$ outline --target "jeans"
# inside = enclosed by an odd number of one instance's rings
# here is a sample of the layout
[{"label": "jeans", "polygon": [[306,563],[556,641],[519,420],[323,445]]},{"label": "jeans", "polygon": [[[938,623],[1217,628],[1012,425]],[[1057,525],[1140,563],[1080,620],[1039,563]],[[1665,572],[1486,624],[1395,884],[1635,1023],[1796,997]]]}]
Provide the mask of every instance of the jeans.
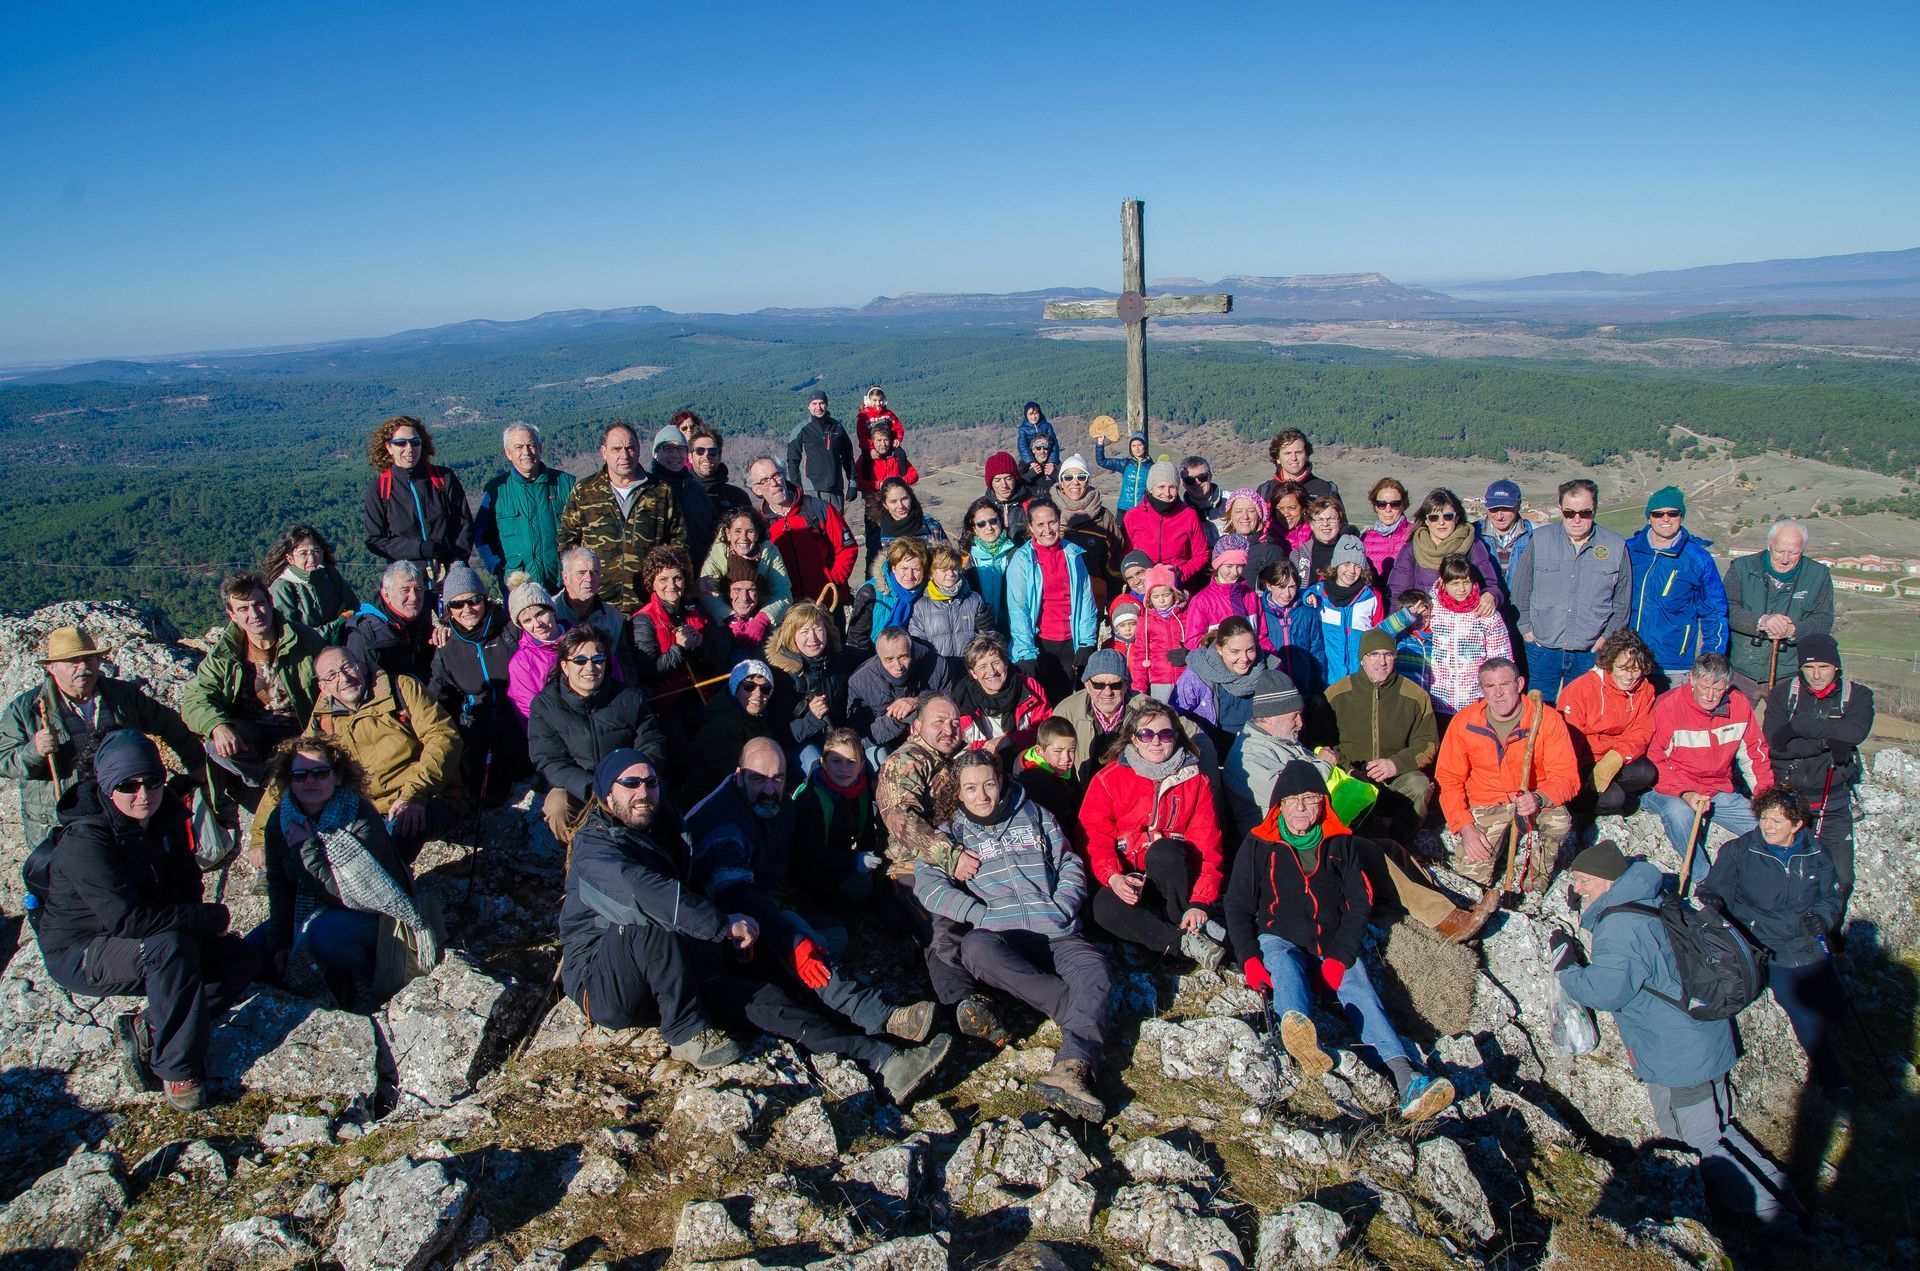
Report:
[{"label": "jeans", "polygon": [[[1350,1028],[1358,1035],[1360,1045],[1373,1051],[1377,1062],[1384,1066],[1396,1059],[1412,1062],[1404,1043],[1393,1028],[1367,974],[1364,961],[1358,959],[1346,971],[1336,995]],[[1309,1016],[1312,1012],[1312,983],[1321,977],[1320,960],[1280,936],[1262,932],[1258,937],[1261,958],[1273,982],[1273,1007],[1277,1017],[1290,1011]]]},{"label": "jeans", "polygon": [[[1737,836],[1755,828],[1756,824],[1748,797],[1735,791],[1713,794],[1712,803],[1694,846],[1690,885],[1695,886],[1706,877],[1710,867],[1710,859],[1706,849],[1707,825],[1716,823]],[[1649,790],[1642,797],[1642,806],[1656,813],[1663,823],[1670,842],[1677,854],[1684,853],[1695,813],[1683,798]]]},{"label": "jeans", "polygon": [[1553,649],[1538,643],[1526,643],[1528,672],[1527,687],[1539,691],[1545,704],[1555,704],[1559,690],[1595,665],[1595,654],[1589,649],[1565,650]]},{"label": "jeans", "polygon": [[305,927],[306,944],[316,960],[326,967],[336,969],[360,984],[370,983],[374,976],[380,915],[337,907],[327,907],[315,910]]}]

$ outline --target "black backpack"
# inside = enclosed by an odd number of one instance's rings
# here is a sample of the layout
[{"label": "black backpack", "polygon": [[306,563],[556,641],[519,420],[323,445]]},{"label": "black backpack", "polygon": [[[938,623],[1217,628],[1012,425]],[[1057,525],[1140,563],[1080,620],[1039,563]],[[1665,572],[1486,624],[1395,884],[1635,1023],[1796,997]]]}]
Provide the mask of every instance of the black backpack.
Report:
[{"label": "black backpack", "polygon": [[60,833],[59,826],[30,851],[22,865],[25,916],[37,936],[48,898],[51,881],[51,868]]},{"label": "black backpack", "polygon": [[1643,903],[1622,903],[1609,908],[1603,918],[1619,912],[1636,913],[1658,918],[1672,950],[1684,1001],[1645,986],[1642,990],[1702,1021],[1731,1019],[1758,997],[1765,987],[1769,951],[1757,945],[1717,908],[1693,905],[1670,893],[1664,893],[1657,906]]}]

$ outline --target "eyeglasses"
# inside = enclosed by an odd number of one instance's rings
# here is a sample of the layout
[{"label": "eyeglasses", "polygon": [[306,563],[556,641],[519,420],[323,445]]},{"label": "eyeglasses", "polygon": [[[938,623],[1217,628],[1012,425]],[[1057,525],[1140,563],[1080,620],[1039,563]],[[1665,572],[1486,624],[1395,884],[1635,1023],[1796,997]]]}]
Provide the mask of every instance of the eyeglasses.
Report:
[{"label": "eyeglasses", "polygon": [[1588,520],[1593,518],[1595,513],[1593,508],[1576,509],[1562,508],[1561,512],[1562,518],[1568,520],[1577,519]]},{"label": "eyeglasses", "polygon": [[319,765],[305,768],[290,768],[289,773],[289,779],[295,782],[311,780],[315,781],[324,780],[332,777],[334,770],[331,765]]},{"label": "eyeglasses", "polygon": [[447,601],[447,608],[451,610],[460,609],[483,608],[486,602],[485,597],[467,597],[458,599],[451,599]]},{"label": "eyeglasses", "polygon": [[1087,682],[1087,687],[1093,691],[1102,692],[1117,692],[1123,690],[1126,686],[1124,680],[1092,680]]},{"label": "eyeglasses", "polygon": [[605,665],[608,660],[607,655],[591,655],[573,656],[566,658],[567,662],[575,666],[598,665]]},{"label": "eyeglasses", "polygon": [[1198,484],[1210,481],[1211,477],[1210,471],[1206,472],[1190,473],[1185,476],[1184,480],[1190,484]]},{"label": "eyeglasses", "polygon": [[419,447],[423,443],[419,437],[400,437],[396,436],[388,439],[387,444],[394,447],[407,448]]},{"label": "eyeglasses", "polygon": [[999,527],[1002,523],[999,517],[975,519],[972,523],[974,528],[979,529]]},{"label": "eyeglasses", "polygon": [[751,484],[756,488],[764,486],[777,486],[781,484],[782,478],[777,475],[769,475],[752,481]]},{"label": "eyeglasses", "polygon": [[1457,513],[1451,510],[1445,510],[1428,513],[1424,519],[1428,522],[1450,522],[1458,519]]},{"label": "eyeglasses", "polygon": [[357,678],[358,673],[356,669],[346,666],[342,666],[331,672],[317,676],[320,683],[331,683]]},{"label": "eyeglasses", "polygon": [[142,790],[152,790],[161,788],[165,782],[164,776],[135,776],[117,783],[113,788],[116,793],[130,795]]},{"label": "eyeglasses", "polygon": [[1377,508],[1395,509],[1404,507],[1406,502],[1404,499],[1375,499],[1372,504]]},{"label": "eyeglasses", "polygon": [[720,448],[716,446],[693,446],[690,451],[693,455],[704,456],[711,456],[721,454]]},{"label": "eyeglasses", "polygon": [[614,778],[614,783],[622,788],[633,789],[658,787],[659,783],[658,777],[653,775],[643,776],[623,776]]},{"label": "eyeglasses", "polygon": [[1174,741],[1178,734],[1173,727],[1157,729],[1137,729],[1134,736],[1136,741],[1154,743],[1168,743]]},{"label": "eyeglasses", "polygon": [[1684,514],[1679,510],[1655,510],[1648,513],[1649,519],[1682,519]]}]

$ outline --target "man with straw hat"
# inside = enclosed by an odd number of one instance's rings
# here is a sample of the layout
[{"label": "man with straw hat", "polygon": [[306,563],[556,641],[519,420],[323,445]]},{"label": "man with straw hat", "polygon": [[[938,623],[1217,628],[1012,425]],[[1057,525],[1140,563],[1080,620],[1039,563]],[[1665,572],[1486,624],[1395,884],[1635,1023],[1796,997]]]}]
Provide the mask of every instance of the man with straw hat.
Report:
[{"label": "man with straw hat", "polygon": [[0,774],[19,782],[24,839],[30,848],[53,830],[58,799],[73,783],[76,765],[96,737],[117,728],[133,728],[162,739],[191,771],[205,763],[201,742],[175,710],[147,695],[137,684],[103,674],[102,661],[114,646],[99,644],[83,626],[63,626],[49,632],[35,660],[46,670],[42,682],[14,698],[0,715]]}]

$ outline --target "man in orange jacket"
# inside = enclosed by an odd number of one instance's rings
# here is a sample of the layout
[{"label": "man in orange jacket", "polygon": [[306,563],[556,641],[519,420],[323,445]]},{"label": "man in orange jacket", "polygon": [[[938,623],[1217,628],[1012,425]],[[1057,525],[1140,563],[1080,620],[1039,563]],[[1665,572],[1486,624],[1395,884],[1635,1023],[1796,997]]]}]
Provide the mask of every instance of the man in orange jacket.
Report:
[{"label": "man in orange jacket", "polygon": [[1492,658],[1483,663],[1478,676],[1484,699],[1458,711],[1442,743],[1435,771],[1443,812],[1462,849],[1453,868],[1484,885],[1497,885],[1504,860],[1501,848],[1514,820],[1529,821],[1539,833],[1539,848],[1526,864],[1525,885],[1531,891],[1543,888],[1572,826],[1565,805],[1579,790],[1578,768],[1567,724],[1556,710],[1523,697],[1525,682],[1510,659]]}]

